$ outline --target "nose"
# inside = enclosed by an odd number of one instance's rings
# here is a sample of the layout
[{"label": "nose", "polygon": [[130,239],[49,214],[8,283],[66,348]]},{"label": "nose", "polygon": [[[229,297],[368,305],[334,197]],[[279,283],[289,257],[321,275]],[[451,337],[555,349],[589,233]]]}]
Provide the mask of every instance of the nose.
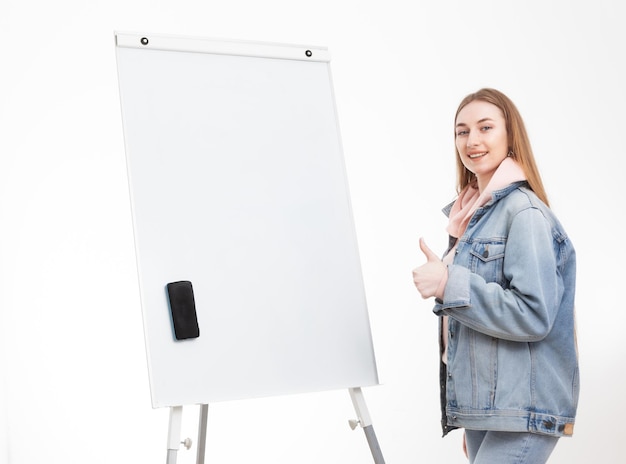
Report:
[{"label": "nose", "polygon": [[471,148],[477,146],[479,143],[479,134],[475,133],[474,131],[470,131],[467,138],[467,148]]}]

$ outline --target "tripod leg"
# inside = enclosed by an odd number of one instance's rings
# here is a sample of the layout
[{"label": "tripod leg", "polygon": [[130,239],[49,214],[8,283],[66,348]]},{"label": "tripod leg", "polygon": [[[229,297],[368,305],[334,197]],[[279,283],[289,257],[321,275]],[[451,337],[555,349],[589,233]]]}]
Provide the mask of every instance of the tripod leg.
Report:
[{"label": "tripod leg", "polygon": [[359,423],[363,429],[371,451],[375,464],[384,464],[385,462],[376,436],[373,427],[361,388],[350,388],[349,390],[352,401],[358,417]]},{"label": "tripod leg", "polygon": [[207,425],[208,419],[208,404],[200,404],[198,436],[196,464],[204,464],[206,448]]},{"label": "tripod leg", "polygon": [[180,437],[182,422],[182,406],[176,406],[170,408],[169,426],[168,435],[167,464],[176,464],[177,458],[177,454],[180,444]]}]

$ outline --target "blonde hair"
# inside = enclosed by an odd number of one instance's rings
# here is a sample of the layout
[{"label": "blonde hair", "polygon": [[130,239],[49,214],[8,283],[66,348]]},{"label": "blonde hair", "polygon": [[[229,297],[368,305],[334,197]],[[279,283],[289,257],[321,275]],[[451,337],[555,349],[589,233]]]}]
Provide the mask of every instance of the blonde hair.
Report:
[{"label": "blonde hair", "polygon": [[[466,105],[477,100],[491,103],[501,110],[505,119],[509,151],[510,155],[521,167],[525,174],[530,188],[545,204],[549,206],[548,200],[540,174],[538,170],[522,117],[513,102],[505,95],[497,90],[489,88],[483,88],[474,93],[467,95],[461,102],[455,115],[455,124],[459,113]],[[457,167],[457,193],[461,192],[466,186],[475,182],[474,174],[463,165],[457,149],[455,147]]]}]

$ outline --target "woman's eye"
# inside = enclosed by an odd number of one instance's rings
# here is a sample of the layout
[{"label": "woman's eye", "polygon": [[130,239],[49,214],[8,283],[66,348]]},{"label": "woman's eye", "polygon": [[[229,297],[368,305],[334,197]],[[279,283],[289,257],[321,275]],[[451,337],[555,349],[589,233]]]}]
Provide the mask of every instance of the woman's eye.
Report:
[{"label": "woman's eye", "polygon": [[480,129],[483,131],[487,131],[492,129],[492,127],[490,126],[484,126]]},{"label": "woman's eye", "polygon": [[462,136],[467,135],[468,131],[464,130],[460,131],[457,132],[457,137],[460,136]]}]

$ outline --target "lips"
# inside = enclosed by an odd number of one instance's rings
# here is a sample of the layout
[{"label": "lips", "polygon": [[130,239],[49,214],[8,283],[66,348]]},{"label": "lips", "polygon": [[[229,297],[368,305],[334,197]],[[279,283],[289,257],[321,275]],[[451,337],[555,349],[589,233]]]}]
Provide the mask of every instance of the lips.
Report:
[{"label": "lips", "polygon": [[468,157],[471,159],[476,159],[486,155],[488,153],[486,152],[480,152],[478,153],[474,153],[468,154]]}]

